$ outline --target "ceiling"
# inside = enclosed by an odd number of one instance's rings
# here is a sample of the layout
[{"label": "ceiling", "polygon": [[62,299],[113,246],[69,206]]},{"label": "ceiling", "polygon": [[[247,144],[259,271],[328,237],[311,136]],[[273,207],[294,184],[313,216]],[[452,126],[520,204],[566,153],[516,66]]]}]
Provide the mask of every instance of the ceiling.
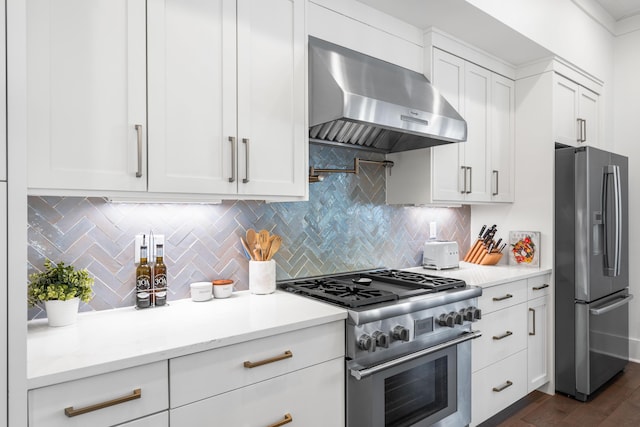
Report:
[{"label": "ceiling", "polygon": [[640,0],[596,0],[605,11],[607,12],[617,21],[628,18],[633,16],[640,15]]},{"label": "ceiling", "polygon": [[[435,1],[413,0],[357,0],[363,3],[421,29],[435,27],[461,40],[468,42],[481,49],[516,66],[550,56],[550,52],[482,11],[471,5],[465,0],[439,0]],[[491,28],[491,31],[477,31],[482,28]]]}]

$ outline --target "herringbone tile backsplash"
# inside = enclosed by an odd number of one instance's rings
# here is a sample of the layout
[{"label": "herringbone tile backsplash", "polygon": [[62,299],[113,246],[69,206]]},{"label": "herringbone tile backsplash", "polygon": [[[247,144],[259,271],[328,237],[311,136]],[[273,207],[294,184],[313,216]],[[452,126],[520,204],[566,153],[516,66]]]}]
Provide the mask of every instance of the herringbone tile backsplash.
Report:
[{"label": "herringbone tile backsplash", "polygon": [[[94,298],[89,304],[81,303],[81,311],[100,310],[134,305],[134,235],[152,232],[165,235],[165,258],[169,279],[169,301],[189,297],[189,283],[220,278],[233,278],[236,290],[248,289],[248,265],[239,240],[248,228],[265,229],[283,236],[283,247],[275,256],[278,280],[381,267],[403,268],[421,265],[422,245],[428,237],[430,221],[437,222],[438,238],[458,241],[461,254],[469,248],[470,208],[466,206],[459,208],[436,208],[392,206],[385,205],[385,175],[382,167],[367,164],[361,167],[360,174],[329,174],[322,182],[310,184],[309,202],[266,203],[258,201],[226,201],[219,205],[181,204],[111,204],[99,198],[29,196],[28,204],[28,273],[41,270],[45,258],[85,268],[95,277]],[[318,168],[352,168],[354,158],[383,159],[382,155],[358,150],[310,144],[310,164]],[[43,309],[37,307],[29,309],[29,318],[45,317]]]}]

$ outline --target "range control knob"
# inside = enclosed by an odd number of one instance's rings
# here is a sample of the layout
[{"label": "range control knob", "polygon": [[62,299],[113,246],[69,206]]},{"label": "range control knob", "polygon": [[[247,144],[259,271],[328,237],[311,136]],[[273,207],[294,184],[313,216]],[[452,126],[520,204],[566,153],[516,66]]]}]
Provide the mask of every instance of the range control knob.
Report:
[{"label": "range control knob", "polygon": [[442,314],[438,319],[438,323],[441,327],[442,326],[454,327],[455,323],[455,318],[450,314]]},{"label": "range control knob", "polygon": [[463,317],[460,313],[456,312],[452,312],[448,314],[454,318],[454,323],[457,324],[462,325],[463,323]]},{"label": "range control knob", "polygon": [[480,320],[482,317],[481,313],[481,309],[480,308],[472,307],[470,308],[473,310],[474,316],[474,320]]},{"label": "range control knob", "polygon": [[392,336],[395,340],[408,341],[409,341],[410,337],[410,330],[400,325],[397,326],[392,329]]},{"label": "range control knob", "polygon": [[465,321],[473,322],[474,320],[474,314],[475,308],[473,307],[467,307],[469,308],[462,309],[461,308],[460,313]]},{"label": "range control knob", "polygon": [[380,331],[377,331],[373,332],[372,337],[375,341],[378,347],[387,348],[389,347],[389,335]]},{"label": "range control knob", "polygon": [[371,352],[375,351],[376,347],[376,343],[374,339],[372,339],[372,337],[367,334],[362,334],[358,339],[358,347],[362,350],[370,351]]}]

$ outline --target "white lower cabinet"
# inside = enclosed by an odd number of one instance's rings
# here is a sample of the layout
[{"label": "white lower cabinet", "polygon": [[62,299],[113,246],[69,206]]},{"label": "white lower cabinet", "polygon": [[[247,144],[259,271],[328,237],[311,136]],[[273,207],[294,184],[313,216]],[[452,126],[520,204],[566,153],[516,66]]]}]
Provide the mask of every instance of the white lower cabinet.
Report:
[{"label": "white lower cabinet", "polygon": [[549,351],[548,310],[550,294],[550,276],[545,274],[527,279],[484,288],[478,304],[482,312],[482,318],[474,327],[482,332],[482,337],[473,341],[472,376],[472,425],[477,425],[501,411],[531,391],[535,390],[549,381]]},{"label": "white lower cabinet", "polygon": [[128,422],[124,424],[119,425],[118,427],[169,427],[169,417],[168,410],[160,413],[145,417],[134,421]]},{"label": "white lower cabinet", "polygon": [[[111,426],[134,420],[142,423],[142,417],[165,411],[169,408],[168,391],[167,361],[162,361],[141,366],[30,390],[28,396],[29,427],[78,427],[82,426],[101,427]],[[143,424],[131,424],[136,427],[150,425]]]},{"label": "white lower cabinet", "polygon": [[226,393],[177,408],[171,410],[170,421],[172,427],[226,426],[243,427],[284,425],[286,421],[291,420],[291,424],[308,427],[344,426],[344,357],[333,360],[264,381]]}]

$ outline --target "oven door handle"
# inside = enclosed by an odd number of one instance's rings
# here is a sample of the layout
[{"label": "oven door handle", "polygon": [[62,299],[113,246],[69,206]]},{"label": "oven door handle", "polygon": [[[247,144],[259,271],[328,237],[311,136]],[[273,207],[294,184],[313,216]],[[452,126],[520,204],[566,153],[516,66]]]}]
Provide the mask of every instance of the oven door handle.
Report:
[{"label": "oven door handle", "polygon": [[452,346],[480,337],[483,334],[479,331],[471,331],[456,338],[434,346],[415,352],[369,368],[359,369],[350,369],[350,373],[357,381],[367,377],[382,371],[416,359],[423,356],[431,354]]}]

